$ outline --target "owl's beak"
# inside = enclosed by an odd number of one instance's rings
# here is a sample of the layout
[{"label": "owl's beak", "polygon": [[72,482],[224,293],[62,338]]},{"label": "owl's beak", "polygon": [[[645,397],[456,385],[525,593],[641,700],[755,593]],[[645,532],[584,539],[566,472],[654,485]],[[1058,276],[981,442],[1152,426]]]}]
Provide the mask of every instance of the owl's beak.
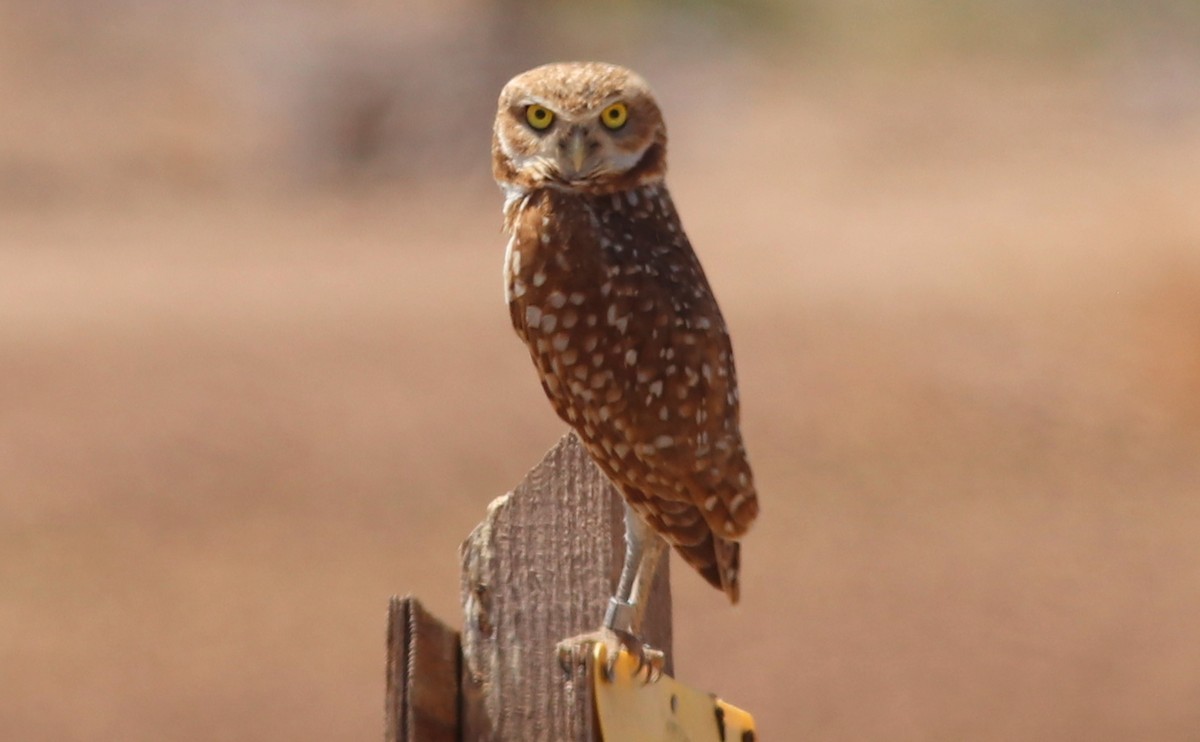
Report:
[{"label": "owl's beak", "polygon": [[587,155],[587,148],[584,131],[577,129],[571,133],[567,143],[567,153],[573,167],[573,172],[577,174],[582,172]]}]

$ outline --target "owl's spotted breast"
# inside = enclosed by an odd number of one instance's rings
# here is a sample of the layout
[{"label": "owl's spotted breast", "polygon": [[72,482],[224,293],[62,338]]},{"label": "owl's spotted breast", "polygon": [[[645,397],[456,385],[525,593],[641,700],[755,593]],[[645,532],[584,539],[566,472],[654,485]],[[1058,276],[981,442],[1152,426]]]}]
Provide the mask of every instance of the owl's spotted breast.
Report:
[{"label": "owl's spotted breast", "polygon": [[706,526],[692,534],[675,538],[677,545],[703,540],[707,528],[724,538],[741,537],[758,510],[738,423],[738,400],[731,346],[722,317],[700,265],[687,240],[665,187],[658,184],[627,192],[593,196],[546,190],[535,192],[517,206],[506,276],[513,325],[529,347],[546,392],[558,414],[574,426],[613,480],[634,492],[633,505],[660,510],[664,501],[686,504],[693,508],[673,514],[680,525]]}]

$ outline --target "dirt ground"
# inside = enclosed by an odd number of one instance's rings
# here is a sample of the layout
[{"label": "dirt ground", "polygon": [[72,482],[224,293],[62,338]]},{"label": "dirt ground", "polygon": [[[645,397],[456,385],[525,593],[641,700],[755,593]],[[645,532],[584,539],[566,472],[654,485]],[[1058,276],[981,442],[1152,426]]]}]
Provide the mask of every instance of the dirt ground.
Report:
[{"label": "dirt ground", "polygon": [[[889,77],[777,71],[755,77],[731,130],[728,107],[695,107],[672,121],[671,187],[734,331],[748,443],[760,482],[763,517],[744,545],[743,602],[735,610],[681,565],[674,565],[678,675],[754,711],[765,740],[1187,740],[1200,730],[1200,184],[1200,107],[1145,98],[1143,85],[1118,75],[968,69]],[[546,404],[501,303],[499,204],[482,161],[477,172],[427,185],[297,191],[121,189],[8,205],[0,217],[0,736],[7,740],[313,740],[378,738],[382,718],[384,613],[389,594],[415,592],[446,620],[458,620],[456,548],[493,498],[513,485],[565,429]]]}]

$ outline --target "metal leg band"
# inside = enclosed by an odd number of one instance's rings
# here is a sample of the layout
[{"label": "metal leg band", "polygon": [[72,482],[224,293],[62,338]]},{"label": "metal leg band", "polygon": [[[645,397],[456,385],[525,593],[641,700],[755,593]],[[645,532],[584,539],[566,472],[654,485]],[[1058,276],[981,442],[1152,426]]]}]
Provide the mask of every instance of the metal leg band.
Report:
[{"label": "metal leg band", "polygon": [[607,629],[629,632],[632,628],[632,623],[635,613],[635,607],[613,596],[609,602],[604,619],[604,625]]}]

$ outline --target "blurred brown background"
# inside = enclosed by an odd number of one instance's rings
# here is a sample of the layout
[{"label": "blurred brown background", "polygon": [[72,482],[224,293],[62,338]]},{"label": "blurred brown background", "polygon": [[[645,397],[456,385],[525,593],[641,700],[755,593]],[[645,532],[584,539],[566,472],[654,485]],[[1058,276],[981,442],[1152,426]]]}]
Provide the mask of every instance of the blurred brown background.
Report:
[{"label": "blurred brown background", "polygon": [[1200,7],[1193,2],[776,0],[579,3],[521,0],[377,1],[2,0],[0,10],[0,732],[2,740],[374,740],[381,736],[384,611],[389,594],[416,591],[445,619],[458,621],[458,545],[492,499],[513,485],[565,429],[547,406],[501,302],[500,196],[489,179],[489,127],[498,88],[515,72],[557,58],[599,58],[637,67],[658,88],[672,132],[672,190],[735,333],[748,441],[759,476],[765,515],[745,545],[743,603],[734,610],[686,569],[675,570],[679,675],[753,710],[770,740],[1194,740],[1200,734]]}]

